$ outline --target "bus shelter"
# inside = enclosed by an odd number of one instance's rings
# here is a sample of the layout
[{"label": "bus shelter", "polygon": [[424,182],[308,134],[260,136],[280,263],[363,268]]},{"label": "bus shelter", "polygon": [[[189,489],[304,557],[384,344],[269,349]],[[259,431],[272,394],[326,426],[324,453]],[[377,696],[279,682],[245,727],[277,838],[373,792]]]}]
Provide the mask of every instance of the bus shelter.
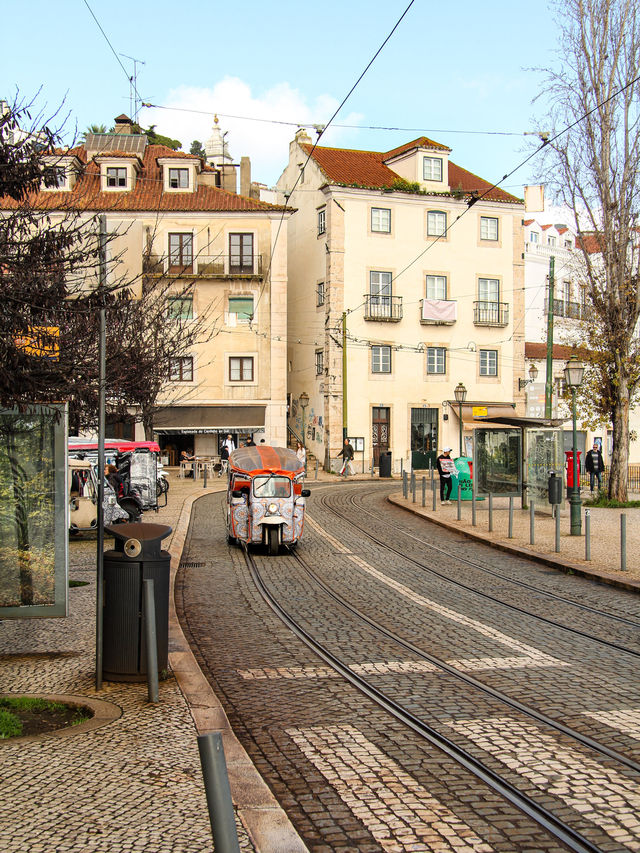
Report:
[{"label": "bus shelter", "polygon": [[564,465],[562,419],[505,416],[475,417],[474,422],[483,422],[487,425],[474,427],[473,458],[473,484],[475,494],[479,496],[491,494],[498,497],[520,497],[524,509],[531,500],[538,506],[548,506],[548,483],[551,472],[562,477]]}]

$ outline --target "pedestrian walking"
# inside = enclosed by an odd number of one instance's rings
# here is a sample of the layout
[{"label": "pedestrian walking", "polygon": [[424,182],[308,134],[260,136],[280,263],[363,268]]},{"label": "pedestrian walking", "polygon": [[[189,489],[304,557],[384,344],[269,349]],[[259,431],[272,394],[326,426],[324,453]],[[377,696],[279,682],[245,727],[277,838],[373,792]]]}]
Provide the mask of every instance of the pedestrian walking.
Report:
[{"label": "pedestrian walking", "polygon": [[437,457],[436,463],[440,481],[440,503],[447,504],[451,503],[450,498],[452,490],[452,475],[456,472],[454,461],[450,458],[451,447],[444,447],[441,455]]},{"label": "pedestrian walking", "polygon": [[236,449],[232,436],[229,433],[224,441],[223,441],[220,449],[221,465],[218,475],[220,477],[228,471],[228,462],[230,453]]},{"label": "pedestrian walking", "polygon": [[304,469],[306,473],[306,468],[307,458],[306,449],[299,440],[297,443],[296,455],[302,464]]},{"label": "pedestrian walking", "polygon": [[601,491],[601,478],[605,468],[601,451],[598,443],[594,442],[592,450],[588,451],[585,458],[585,470],[589,473],[590,481],[590,491],[593,496],[595,482],[597,479],[598,490]]},{"label": "pedestrian walking", "polygon": [[338,454],[338,457],[343,457],[343,463],[338,476],[343,476],[346,478],[349,474],[351,462],[354,457],[354,450],[348,439],[344,439],[344,444],[341,450]]}]

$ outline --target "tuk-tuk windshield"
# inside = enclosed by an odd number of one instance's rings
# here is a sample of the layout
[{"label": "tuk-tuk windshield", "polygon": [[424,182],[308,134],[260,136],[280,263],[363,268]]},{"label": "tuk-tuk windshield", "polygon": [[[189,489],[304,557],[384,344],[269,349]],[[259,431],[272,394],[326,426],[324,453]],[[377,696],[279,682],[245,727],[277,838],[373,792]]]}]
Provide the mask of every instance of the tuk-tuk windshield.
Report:
[{"label": "tuk-tuk windshield", "polygon": [[272,498],[270,497],[285,498],[290,497],[291,493],[291,482],[289,478],[281,476],[271,475],[254,476],[253,483],[253,492],[255,497],[262,498]]}]

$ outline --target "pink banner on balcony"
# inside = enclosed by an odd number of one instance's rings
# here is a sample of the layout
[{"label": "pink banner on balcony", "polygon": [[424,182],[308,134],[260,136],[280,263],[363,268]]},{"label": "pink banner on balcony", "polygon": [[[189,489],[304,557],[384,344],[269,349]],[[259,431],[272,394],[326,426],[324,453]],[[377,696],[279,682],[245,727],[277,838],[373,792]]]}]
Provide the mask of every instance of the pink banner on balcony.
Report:
[{"label": "pink banner on balcony", "polygon": [[422,299],[422,320],[437,323],[454,323],[457,318],[457,302],[452,300],[438,300]]}]

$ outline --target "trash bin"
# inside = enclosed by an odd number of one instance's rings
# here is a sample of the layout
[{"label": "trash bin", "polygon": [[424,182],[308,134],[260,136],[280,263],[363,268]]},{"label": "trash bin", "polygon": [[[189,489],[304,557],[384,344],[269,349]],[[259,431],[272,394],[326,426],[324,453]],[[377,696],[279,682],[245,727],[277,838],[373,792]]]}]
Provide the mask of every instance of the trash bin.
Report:
[{"label": "trash bin", "polygon": [[392,455],[391,451],[380,452],[379,459],[379,477],[392,477],[391,468]]},{"label": "trash bin", "polygon": [[161,541],[171,533],[172,527],[165,525],[140,522],[106,526],[104,530],[115,538],[115,549],[104,552],[103,660],[103,679],[115,681],[145,681],[147,678],[143,583],[147,579],[153,579],[157,646],[158,672],[168,669],[168,626],[170,559],[169,553],[161,550]]},{"label": "trash bin", "polygon": [[562,478],[552,471],[549,472],[548,487],[548,500],[551,505],[562,503]]}]

